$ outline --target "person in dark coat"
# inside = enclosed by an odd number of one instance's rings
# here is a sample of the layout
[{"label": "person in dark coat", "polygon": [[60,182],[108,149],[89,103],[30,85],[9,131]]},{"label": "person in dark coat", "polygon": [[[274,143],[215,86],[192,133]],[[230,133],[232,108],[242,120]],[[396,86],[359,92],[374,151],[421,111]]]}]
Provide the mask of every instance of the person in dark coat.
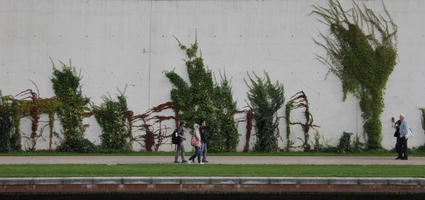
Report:
[{"label": "person in dark coat", "polygon": [[396,130],[394,134],[394,137],[396,137],[396,143],[395,148],[398,155],[396,158],[397,159],[401,159],[400,155],[401,153],[400,154],[401,149],[400,128],[401,120],[397,120],[399,121],[396,121],[394,126]]},{"label": "person in dark coat", "polygon": [[176,163],[180,163],[178,161],[178,155],[180,151],[181,153],[181,155],[182,163],[187,163],[187,160],[184,159],[185,150],[184,147],[184,140],[186,140],[186,137],[184,135],[184,129],[182,129],[186,126],[186,122],[184,121],[180,121],[179,126],[177,130],[178,138],[179,136],[180,140],[176,145],[176,149],[175,160],[174,162]]},{"label": "person in dark coat", "polygon": [[202,160],[203,163],[208,163],[206,153],[207,155],[207,136],[205,128],[206,126],[206,122],[205,120],[201,120],[200,123],[200,127],[201,143],[201,151],[203,159]]}]

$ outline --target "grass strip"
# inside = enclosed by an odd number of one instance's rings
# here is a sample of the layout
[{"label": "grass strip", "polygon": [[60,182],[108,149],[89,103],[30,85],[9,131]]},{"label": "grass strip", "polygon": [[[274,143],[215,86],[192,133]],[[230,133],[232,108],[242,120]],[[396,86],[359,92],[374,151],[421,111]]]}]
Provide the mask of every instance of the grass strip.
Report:
[{"label": "grass strip", "polygon": [[174,177],[178,176],[187,177],[194,177],[198,176],[209,177],[218,177],[222,176],[231,177],[425,177],[425,165],[419,166],[400,166],[378,165],[367,165],[363,166],[353,165],[255,165],[216,165],[212,164],[204,165],[190,164],[192,165],[182,164],[132,164],[106,165],[102,164],[90,165],[60,165],[54,164],[52,165],[0,165],[0,177],[99,177],[140,176],[165,176]]}]

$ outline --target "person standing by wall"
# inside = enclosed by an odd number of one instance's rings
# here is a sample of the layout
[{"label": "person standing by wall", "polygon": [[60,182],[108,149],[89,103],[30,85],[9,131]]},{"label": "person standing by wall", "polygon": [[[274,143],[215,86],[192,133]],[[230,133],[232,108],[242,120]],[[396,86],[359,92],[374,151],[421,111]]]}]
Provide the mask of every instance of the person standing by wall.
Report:
[{"label": "person standing by wall", "polygon": [[402,121],[398,120],[396,121],[394,126],[396,130],[394,134],[394,137],[396,137],[396,143],[395,148],[398,155],[396,158],[397,159],[401,159],[400,155],[401,150],[400,145],[400,126],[401,122]]},{"label": "person standing by wall", "polygon": [[201,146],[202,158],[203,156],[202,161],[204,163],[208,163],[206,153],[207,155],[207,138],[205,129],[206,125],[206,121],[205,120],[201,120],[200,123],[200,128],[201,142]]},{"label": "person standing by wall", "polygon": [[408,156],[407,137],[408,130],[409,130],[407,122],[405,119],[405,115],[404,114],[400,114],[400,122],[401,120],[400,127],[400,148],[399,155],[400,159],[404,160],[408,160]]},{"label": "person standing by wall", "polygon": [[184,129],[182,129],[186,126],[186,122],[184,121],[180,121],[179,124],[179,126],[176,131],[177,132],[177,136],[179,139],[179,140],[176,145],[176,152],[175,159],[174,163],[179,163],[178,160],[178,155],[180,151],[181,153],[182,164],[183,163],[187,163],[187,162],[184,158],[185,149],[184,148],[184,140],[187,138],[184,135]]}]

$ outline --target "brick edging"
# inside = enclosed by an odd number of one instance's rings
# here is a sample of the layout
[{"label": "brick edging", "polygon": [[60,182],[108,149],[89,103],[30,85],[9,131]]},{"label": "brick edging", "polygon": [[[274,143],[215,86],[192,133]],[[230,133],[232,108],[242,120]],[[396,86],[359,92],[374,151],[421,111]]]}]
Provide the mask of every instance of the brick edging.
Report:
[{"label": "brick edging", "polygon": [[38,194],[51,193],[161,193],[398,193],[420,193],[425,194],[425,178],[362,178],[346,177],[342,178],[326,177],[66,177],[62,178],[56,177],[51,178],[0,178],[0,194],[15,193],[34,193]]},{"label": "brick edging", "polygon": [[425,178],[367,178],[345,177],[40,177],[29,177],[27,178],[0,178],[0,185],[84,185],[106,185],[115,184],[120,185],[137,184],[158,185],[162,184],[175,185],[191,185],[195,184],[200,185],[214,184],[223,185],[221,184],[232,185],[236,184],[243,185],[316,185],[408,185],[425,186]]}]

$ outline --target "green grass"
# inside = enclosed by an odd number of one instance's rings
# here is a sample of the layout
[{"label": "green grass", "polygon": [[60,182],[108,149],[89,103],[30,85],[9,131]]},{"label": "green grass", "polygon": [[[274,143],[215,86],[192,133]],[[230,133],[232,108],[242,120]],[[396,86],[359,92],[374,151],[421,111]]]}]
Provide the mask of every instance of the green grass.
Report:
[{"label": "green grass", "polygon": [[183,176],[187,177],[194,176],[222,176],[235,177],[239,176],[244,177],[250,176],[257,177],[425,177],[425,165],[421,166],[406,166],[370,165],[366,166],[344,165],[326,165],[322,166],[306,165],[211,165],[202,165],[162,164],[138,164],[126,165],[122,164],[118,165],[58,165],[0,165],[0,177],[92,177],[99,176],[106,177],[129,176]]},{"label": "green grass", "polygon": [[[365,152],[348,154],[338,153],[309,152],[276,152],[272,153],[250,152],[246,153],[242,152],[215,153],[208,153],[209,156],[394,156],[397,154],[387,151],[389,152]],[[136,152],[114,153],[70,153],[47,151],[38,151],[36,152],[20,152],[0,153],[0,156],[172,156],[176,154],[173,152]],[[425,156],[425,152],[419,152],[409,152],[409,156],[418,156],[423,157]],[[186,155],[192,155],[192,152],[186,152]]]}]

